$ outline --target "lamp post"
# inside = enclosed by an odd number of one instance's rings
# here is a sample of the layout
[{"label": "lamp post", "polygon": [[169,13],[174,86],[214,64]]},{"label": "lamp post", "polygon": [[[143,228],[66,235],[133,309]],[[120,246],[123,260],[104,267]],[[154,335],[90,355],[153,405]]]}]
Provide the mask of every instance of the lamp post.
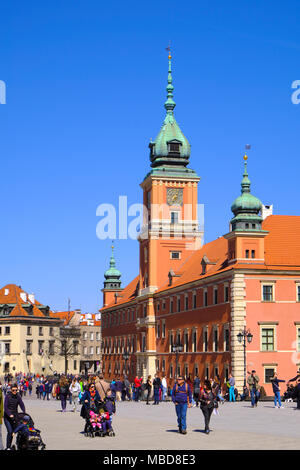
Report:
[{"label": "lamp post", "polygon": [[177,338],[176,344],[174,345],[172,345],[172,352],[176,354],[176,368],[175,377],[175,381],[177,380],[178,366],[178,354],[183,351],[183,347],[181,343],[180,342],[180,338]]},{"label": "lamp post", "polygon": [[243,342],[244,356],[244,387],[246,387],[246,337],[249,344],[252,342],[253,336],[250,331],[250,329],[243,328],[245,329],[241,331],[237,334],[238,341],[241,343]]},{"label": "lamp post", "polygon": [[123,358],[125,362],[124,371],[124,375],[126,375],[126,366],[127,362],[129,359],[129,352],[128,354],[126,347],[123,354]]}]

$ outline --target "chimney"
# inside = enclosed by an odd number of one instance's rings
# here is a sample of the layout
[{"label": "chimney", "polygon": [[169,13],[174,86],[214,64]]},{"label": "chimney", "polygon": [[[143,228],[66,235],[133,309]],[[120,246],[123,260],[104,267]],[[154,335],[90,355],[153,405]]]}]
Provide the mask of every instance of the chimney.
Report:
[{"label": "chimney", "polygon": [[25,292],[21,292],[20,295],[21,299],[25,302],[27,301],[27,294]]},{"label": "chimney", "polygon": [[34,294],[29,294],[28,296],[28,300],[32,303],[34,304],[35,302],[35,298]]},{"label": "chimney", "polygon": [[9,293],[9,289],[7,287],[4,292],[4,294],[6,297]]},{"label": "chimney", "polygon": [[267,217],[271,215],[273,215],[273,205],[264,205],[263,203],[261,211],[261,215],[263,219],[263,220]]}]

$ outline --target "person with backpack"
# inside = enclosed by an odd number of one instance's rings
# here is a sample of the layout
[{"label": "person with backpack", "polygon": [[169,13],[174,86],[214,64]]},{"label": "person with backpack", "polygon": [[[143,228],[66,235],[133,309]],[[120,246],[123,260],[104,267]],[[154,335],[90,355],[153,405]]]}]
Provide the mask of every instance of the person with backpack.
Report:
[{"label": "person with backpack", "polygon": [[68,381],[64,375],[62,375],[59,381],[59,392],[61,403],[62,412],[66,412],[66,407],[67,397],[69,393],[69,386]]},{"label": "person with backpack", "polygon": [[252,408],[257,407],[257,405],[260,395],[260,386],[258,385],[259,381],[259,378],[255,370],[251,370],[251,375],[249,371],[248,373],[249,375],[247,379],[247,382],[249,386],[251,398],[251,402]]},{"label": "person with backpack", "polygon": [[177,377],[177,382],[174,386],[172,392],[172,400],[175,405],[176,412],[178,425],[178,432],[182,434],[187,434],[187,430],[186,419],[187,409],[191,407],[192,399],[192,394],[190,388],[182,376]]}]

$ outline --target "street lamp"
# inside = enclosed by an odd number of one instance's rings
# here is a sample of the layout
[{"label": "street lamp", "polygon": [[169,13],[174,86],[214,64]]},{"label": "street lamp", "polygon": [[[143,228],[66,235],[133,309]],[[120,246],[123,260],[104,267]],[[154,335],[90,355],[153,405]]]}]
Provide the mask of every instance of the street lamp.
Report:
[{"label": "street lamp", "polygon": [[237,335],[238,340],[241,344],[243,341],[244,357],[244,387],[246,387],[246,337],[249,344],[252,342],[253,336],[250,331],[250,329],[247,330],[245,327],[244,330],[240,331]]},{"label": "street lamp", "polygon": [[176,367],[175,380],[177,380],[178,366],[178,354],[183,351],[183,347],[180,342],[180,338],[177,338],[177,340],[176,344],[172,345],[172,349],[171,347],[172,352],[176,354]]},{"label": "street lamp", "polygon": [[125,362],[124,370],[125,368],[124,375],[126,375],[126,367],[127,361],[128,361],[130,356],[129,353],[125,347],[125,349],[123,354],[123,358]]}]

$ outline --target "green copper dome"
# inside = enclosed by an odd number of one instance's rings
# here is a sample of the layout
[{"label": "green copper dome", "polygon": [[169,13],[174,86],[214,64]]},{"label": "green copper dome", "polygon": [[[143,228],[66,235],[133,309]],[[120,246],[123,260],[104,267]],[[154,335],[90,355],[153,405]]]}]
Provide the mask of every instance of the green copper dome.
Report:
[{"label": "green copper dome", "polygon": [[169,54],[169,66],[167,92],[167,99],[165,103],[166,115],[161,129],[154,142],[150,142],[149,146],[150,148],[150,155],[151,165],[153,168],[165,165],[180,166],[184,167],[188,164],[190,155],[190,144],[182,132],[174,116],[174,109],[176,105],[173,99],[173,90],[171,64],[171,57]]},{"label": "green copper dome", "polygon": [[104,276],[105,277],[104,286],[106,288],[114,288],[118,287],[118,289],[121,285],[121,279],[120,281],[121,276],[121,272],[117,269],[116,268],[116,264],[113,251],[114,250],[114,246],[112,246],[112,253],[110,259],[110,265],[109,269],[105,271]]},{"label": "green copper dome", "polygon": [[241,195],[235,199],[231,207],[231,211],[234,213],[235,217],[231,221],[233,231],[239,229],[242,230],[260,230],[261,228],[262,217],[259,214],[262,208],[262,203],[257,197],[253,196],[250,192],[250,181],[248,177],[247,168],[247,157],[245,154],[244,159],[244,170],[243,177],[241,185]]}]

